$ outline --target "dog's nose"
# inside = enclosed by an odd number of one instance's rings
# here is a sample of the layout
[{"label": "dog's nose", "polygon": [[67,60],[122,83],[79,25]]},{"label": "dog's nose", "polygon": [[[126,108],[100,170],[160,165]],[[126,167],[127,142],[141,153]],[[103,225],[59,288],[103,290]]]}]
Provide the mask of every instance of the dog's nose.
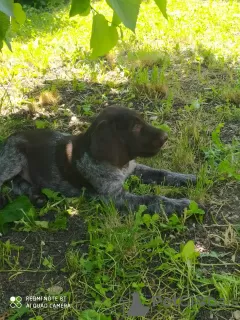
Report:
[{"label": "dog's nose", "polygon": [[167,132],[164,132],[161,138],[162,138],[162,141],[166,142],[168,138],[168,136]]},{"label": "dog's nose", "polygon": [[166,142],[168,138],[168,134],[166,132],[162,132],[164,133],[160,133],[162,134],[156,138],[153,142],[153,145],[156,147],[160,147]]}]

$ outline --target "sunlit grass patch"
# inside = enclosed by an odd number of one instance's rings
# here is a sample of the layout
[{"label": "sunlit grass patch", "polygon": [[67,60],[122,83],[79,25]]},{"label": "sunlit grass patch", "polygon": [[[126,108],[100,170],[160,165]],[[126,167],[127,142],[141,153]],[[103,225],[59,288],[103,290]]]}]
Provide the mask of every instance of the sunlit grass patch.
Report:
[{"label": "sunlit grass patch", "polygon": [[158,66],[166,66],[170,64],[170,58],[168,54],[159,50],[154,50],[154,49],[150,47],[146,47],[146,48],[141,49],[138,51],[131,51],[131,48],[129,51],[127,57],[128,62],[129,60],[129,66],[132,67],[136,67],[140,68]]},{"label": "sunlit grass patch", "polygon": [[162,70],[156,66],[155,66],[151,69],[145,68],[137,70],[133,73],[133,89],[137,91],[137,92],[141,94],[145,94],[152,98],[159,98],[159,99],[167,97],[168,89],[166,82],[165,84],[164,70]]},{"label": "sunlit grass patch", "polygon": [[60,97],[57,91],[42,91],[39,97],[39,104],[42,106],[56,106],[58,103],[60,99]]}]

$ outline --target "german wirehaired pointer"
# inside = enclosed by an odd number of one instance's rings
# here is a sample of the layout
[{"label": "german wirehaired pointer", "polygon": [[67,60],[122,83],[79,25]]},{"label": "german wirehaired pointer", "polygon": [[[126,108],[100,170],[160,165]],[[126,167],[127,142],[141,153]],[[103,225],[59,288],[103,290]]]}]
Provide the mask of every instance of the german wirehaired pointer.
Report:
[{"label": "german wirehaired pointer", "polygon": [[167,139],[167,133],[146,123],[137,112],[127,108],[114,106],[106,108],[99,114],[85,133],[77,135],[68,135],[55,131],[43,129],[38,129],[12,134],[5,142],[0,154],[0,188],[5,181],[15,179],[16,185],[19,179],[20,183],[16,189],[18,194],[24,193],[31,197],[40,194],[42,188],[48,188],[58,192],[67,197],[76,197],[80,195],[82,186],[86,188],[92,195],[96,195],[105,200],[113,200],[117,208],[122,209],[126,206],[132,210],[138,209],[139,205],[146,205],[149,213],[164,211],[167,215],[176,212],[181,213],[184,208],[189,206],[190,200],[186,199],[171,199],[163,196],[151,195],[135,195],[124,190],[123,184],[127,177],[134,175],[139,176],[144,184],[166,184],[176,186],[182,186],[196,182],[196,176],[189,174],[183,174],[162,170],[155,169],[137,163],[133,160],[138,157],[151,157],[156,155]]}]

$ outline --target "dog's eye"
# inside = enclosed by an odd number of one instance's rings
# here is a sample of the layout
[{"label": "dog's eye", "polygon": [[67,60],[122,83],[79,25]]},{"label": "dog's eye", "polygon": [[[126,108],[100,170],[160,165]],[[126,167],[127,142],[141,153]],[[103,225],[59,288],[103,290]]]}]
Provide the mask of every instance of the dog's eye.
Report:
[{"label": "dog's eye", "polygon": [[139,134],[141,132],[142,126],[142,125],[138,123],[134,125],[132,131],[137,134]]}]

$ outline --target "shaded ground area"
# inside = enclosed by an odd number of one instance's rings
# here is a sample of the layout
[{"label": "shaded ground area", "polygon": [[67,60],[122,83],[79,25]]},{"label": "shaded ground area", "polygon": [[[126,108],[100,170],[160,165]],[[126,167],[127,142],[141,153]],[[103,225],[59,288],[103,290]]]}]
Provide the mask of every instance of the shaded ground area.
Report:
[{"label": "shaded ground area", "polygon": [[[85,130],[96,114],[103,108],[109,105],[121,102],[122,105],[131,107],[144,113],[149,122],[155,113],[156,108],[161,107],[162,102],[148,103],[147,113],[144,106],[148,99],[146,96],[139,100],[136,96],[130,96],[126,86],[122,85],[116,89],[106,85],[75,81],[75,83],[81,90],[74,90],[70,81],[49,81],[30,93],[28,97],[33,97],[36,102],[34,108],[27,106],[25,109],[8,116],[8,123],[6,135],[23,128],[32,128],[36,126],[49,127],[67,132],[77,133]],[[85,302],[81,300],[82,289],[70,287],[69,282],[70,273],[66,269],[66,261],[65,257],[72,241],[89,240],[89,232],[84,225],[85,218],[75,216],[68,219],[68,228],[63,231],[59,230],[54,232],[42,231],[31,233],[11,231],[8,235],[2,237],[1,241],[6,242],[9,238],[12,244],[24,246],[24,250],[20,252],[20,257],[14,272],[8,271],[0,274],[2,297],[1,311],[4,315],[10,297],[21,294],[23,297],[38,294],[42,295],[47,294],[47,289],[53,286],[60,286],[64,292],[72,291],[79,300],[76,308],[80,310],[91,306],[91,301]],[[204,218],[203,225],[193,218],[186,222],[188,229],[183,232],[178,232],[171,230],[167,232],[163,230],[162,235],[177,252],[181,242],[186,242],[191,238],[199,251],[203,255],[200,261],[201,271],[205,277],[210,278],[212,273],[222,272],[237,276],[236,264],[240,264],[239,256],[236,249],[238,245],[237,232],[233,225],[239,223],[240,188],[238,183],[218,181],[212,191],[211,200],[205,201],[208,215]],[[238,121],[229,121],[225,126],[221,134],[222,140],[226,143],[230,143],[234,137],[238,138],[239,132]],[[219,319],[219,311],[209,310],[203,307],[196,317],[198,320],[207,318]],[[148,276],[151,281],[151,290],[157,290],[154,285],[155,278],[159,275],[153,271],[158,264],[158,260],[153,259],[148,265],[151,271]],[[168,190],[161,189],[167,196],[176,197],[188,196],[186,190],[179,191],[174,189]],[[171,116],[166,115],[165,119],[171,127],[180,117],[176,110]],[[79,257],[89,252],[88,245],[78,244],[76,248],[80,253]],[[235,307],[231,307],[229,311],[220,312],[222,319],[229,319]],[[50,100],[55,97],[52,88],[57,86],[57,110]],[[49,318],[45,315],[47,319],[59,319],[59,312],[53,312]],[[129,306],[130,292],[121,300]],[[148,315],[148,319],[154,318],[156,310],[153,306],[151,311]],[[42,101],[41,92],[53,92]],[[49,259],[51,257],[50,261],[45,268],[42,264],[45,258]],[[145,297],[151,300],[155,295],[149,294],[145,291]],[[44,220],[52,220],[51,214],[43,216]],[[70,319],[78,319],[73,314],[73,318],[69,315]],[[28,319],[26,315],[20,319]],[[64,319],[69,319],[67,314]],[[120,312],[124,312],[121,306]],[[38,314],[44,315],[43,311]],[[162,160],[168,162],[167,158]],[[54,266],[51,265],[52,258]],[[212,291],[217,296],[217,292]],[[162,154],[164,158],[164,149]],[[20,271],[16,270],[20,267]]]},{"label": "shaded ground area", "polygon": [[[9,263],[10,269],[6,272],[0,273],[0,285],[1,293],[0,314],[4,314],[4,312],[9,306],[10,297],[22,296],[24,304],[27,296],[42,295],[47,295],[47,290],[53,286],[60,286],[63,291],[69,291],[68,274],[66,268],[64,271],[65,263],[65,256],[68,250],[73,246],[78,250],[81,255],[88,251],[88,247],[84,243],[88,238],[87,230],[82,216],[77,216],[68,218],[68,225],[66,230],[59,230],[54,232],[44,231],[32,232],[28,233],[24,232],[11,232],[6,236],[1,237],[2,242],[10,241],[12,245],[23,247],[19,250],[13,250],[13,256],[9,255],[9,252],[5,252],[5,259],[2,263]],[[51,258],[48,265],[43,266],[43,260]],[[17,251],[19,255],[17,258]]]}]

